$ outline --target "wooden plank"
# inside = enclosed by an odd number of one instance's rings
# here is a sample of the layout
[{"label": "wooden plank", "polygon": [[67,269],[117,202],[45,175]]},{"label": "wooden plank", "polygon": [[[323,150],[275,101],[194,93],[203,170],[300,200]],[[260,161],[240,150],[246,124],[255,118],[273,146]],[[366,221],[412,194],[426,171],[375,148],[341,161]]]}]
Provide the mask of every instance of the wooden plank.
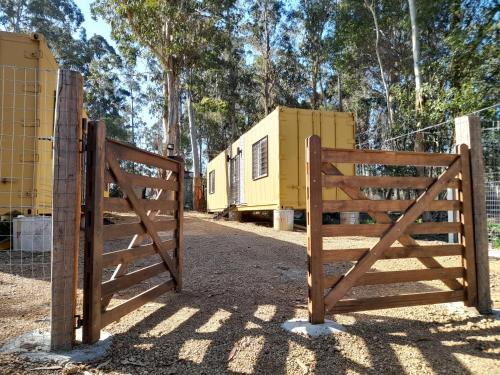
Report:
[{"label": "wooden plank", "polygon": [[138,284],[143,281],[158,275],[164,272],[168,271],[167,267],[163,261],[125,274],[118,278],[109,280],[102,283],[102,287],[101,296],[107,296],[112,295],[117,292],[128,288]]},{"label": "wooden plank", "polygon": [[[322,233],[323,237],[354,236],[379,237],[395,225],[396,224],[378,224],[330,224],[322,226]],[[418,223],[410,224],[404,229],[403,233],[408,234],[430,234],[453,233],[460,233],[462,229],[462,223],[436,222],[430,222],[428,223]]]},{"label": "wooden plank", "polygon": [[[437,180],[435,178],[427,177],[392,176],[346,176],[324,175],[323,178],[323,186],[329,188],[339,187],[341,185],[347,185],[353,187],[363,188],[367,187],[388,188],[413,189],[426,189]],[[445,188],[460,188],[460,181],[457,179],[451,179]]]},{"label": "wooden plank", "polygon": [[178,191],[179,187],[179,183],[177,181],[169,180],[164,179],[160,177],[151,177],[145,176],[129,173],[123,172],[125,178],[129,184],[133,186],[153,188],[157,188],[170,191]]},{"label": "wooden plank", "polygon": [[[452,268],[428,269],[408,270],[379,272],[370,272],[366,273],[355,282],[354,286],[360,286],[386,284],[413,282],[450,279],[463,278],[465,269],[461,267],[450,267]],[[328,276],[323,279],[324,281],[323,288],[329,288],[336,284],[341,278],[341,276]]]},{"label": "wooden plank", "polygon": [[[129,243],[128,248],[129,249],[135,248],[139,246],[144,242],[145,234],[135,234]],[[124,262],[117,265],[114,272],[110,279],[114,279],[119,277],[127,272],[128,263]],[[165,199],[170,191],[165,190],[161,190],[157,192],[156,200],[160,200]],[[111,300],[112,295],[102,298],[102,307],[104,311]],[[159,213],[159,211],[152,210],[147,212],[148,216],[151,220],[155,220],[156,217]],[[177,175],[170,171],[166,175],[167,180],[171,179],[175,180]],[[114,182],[114,176],[108,173],[112,177]]]},{"label": "wooden plank", "polygon": [[183,280],[184,256],[184,212],[185,190],[184,167],[184,163],[181,158],[180,161],[178,177],[179,189],[176,194],[176,198],[178,202],[178,209],[175,214],[178,225],[175,234],[176,242],[175,258],[178,277],[175,281],[176,283],[176,291],[179,292],[182,290]]},{"label": "wooden plank", "polygon": [[[177,210],[178,206],[178,202],[173,200],[161,200],[139,199],[140,203],[144,209],[148,210],[169,211],[173,211]],[[113,212],[126,212],[133,211],[131,205],[127,199],[119,198],[104,198],[104,211]]]},{"label": "wooden plank", "polygon": [[322,246],[323,241],[321,236],[322,218],[322,197],[321,174],[321,139],[317,136],[310,136],[306,141],[306,204],[307,208],[306,213],[308,246],[307,244],[308,266],[308,279],[309,297],[308,306],[310,323],[315,324],[319,324],[324,323],[324,318],[325,310],[324,306],[322,282],[323,274],[323,267],[321,258]]},{"label": "wooden plank", "polygon": [[[328,201],[323,201],[323,212],[361,212],[376,211],[399,212],[405,212],[411,205],[415,203],[415,200],[332,200]],[[461,210],[461,202],[456,200],[434,200],[426,207],[426,211],[446,211],[451,210],[456,211]]]},{"label": "wooden plank", "polygon": [[423,213],[425,208],[439,193],[447,182],[456,176],[460,170],[460,159],[456,159],[453,163],[438,179],[432,186],[417,199],[416,203],[409,208],[384,235],[376,245],[372,247],[370,251],[358,261],[356,265],[350,270],[346,274],[328,294],[325,298],[325,305],[329,311],[352,287],[357,280],[359,278],[370,269],[373,264],[381,257],[385,250],[389,247],[405,232],[406,228],[418,218]]},{"label": "wooden plank", "polygon": [[[148,234],[147,231],[141,223],[140,221],[135,223],[115,224],[105,226],[104,229],[103,239],[106,241],[109,240],[113,240],[126,237],[129,237],[135,234],[140,235]],[[157,232],[162,231],[166,231],[164,232],[175,230],[177,226],[177,220],[162,220],[160,221],[154,221],[153,226]]]},{"label": "wooden plank", "polygon": [[172,279],[167,281],[131,298],[130,299],[111,309],[106,311],[102,315],[102,328],[113,322],[118,320],[125,315],[132,311],[153,300],[157,298],[163,294],[174,289],[175,285]]},{"label": "wooden plank", "polygon": [[86,237],[85,243],[83,316],[84,321],[83,332],[83,343],[92,344],[98,341],[100,337],[101,321],[101,292],[102,270],[103,236],[103,204],[105,157],[105,122],[89,122],[89,130],[87,164],[87,170],[86,209],[86,227],[85,231]]},{"label": "wooden plank", "polygon": [[465,297],[464,290],[454,290],[452,291],[433,292],[408,294],[393,296],[341,300],[333,307],[332,312],[336,314],[360,311],[383,309],[414,306],[432,304],[463,301]]},{"label": "wooden plank", "polygon": [[462,259],[463,266],[466,270],[465,287],[466,285],[466,306],[477,306],[477,291],[476,272],[475,251],[472,202],[473,202],[471,183],[469,151],[467,144],[462,144],[459,149],[462,165],[460,176],[462,180],[462,189],[459,193],[459,197],[463,205],[463,209],[460,215],[460,219],[464,229],[460,242],[465,248],[465,255]]},{"label": "wooden plank", "polygon": [[[138,246],[120,250],[114,251],[103,254],[103,260],[102,260],[104,268],[120,264],[128,264],[140,259],[150,256],[155,255],[156,251],[151,243],[147,245]],[[164,248],[170,251],[175,249],[176,244],[175,240],[168,240],[163,242],[162,243]]]},{"label": "wooden plank", "polygon": [[[162,246],[161,240],[157,232],[157,224],[162,222],[152,222],[146,211],[142,207],[132,188],[125,181],[120,167],[113,149],[106,149],[106,160],[108,163],[111,172],[132,205],[134,210],[141,220],[141,224],[148,235],[150,236],[157,251],[167,266],[174,281],[178,280],[178,273],[172,258]],[[176,227],[178,221],[174,221]]]},{"label": "wooden plank", "polygon": [[74,342],[74,317],[76,313],[76,292],[78,281],[78,265],[80,238],[81,178],[82,169],[81,160],[82,152],[81,148],[82,132],[83,79],[80,73],[67,70],[59,70],[55,112],[55,125],[53,161],[53,188],[52,192],[53,212],[52,218],[53,242],[51,265],[51,338],[50,342],[51,350],[70,350]]},{"label": "wooden plank", "polygon": [[108,146],[119,160],[123,160],[130,161],[156,167],[165,170],[172,171],[177,174],[179,170],[179,163],[176,161],[166,157],[137,148],[131,145],[114,140],[108,139]]},{"label": "wooden plank", "polygon": [[337,149],[323,148],[322,157],[322,162],[335,163],[375,164],[388,165],[415,166],[443,166],[447,167],[457,159],[457,155],[436,153],[404,152],[370,150],[342,149]]},{"label": "wooden plank", "polygon": [[[342,186],[341,188],[352,200],[366,200],[368,199],[366,195],[358,189],[347,186]],[[392,223],[393,221],[391,217],[387,213],[378,211],[367,211],[368,215],[378,223]],[[428,268],[443,268],[441,264],[435,259],[426,257],[417,259]],[[417,241],[407,234],[403,234],[397,239],[403,246],[418,246]],[[339,169],[330,163],[322,163],[322,172],[326,174],[342,175]],[[451,289],[455,290],[460,287],[461,284],[456,280],[446,280],[442,282]]]},{"label": "wooden plank", "polygon": [[491,313],[492,304],[490,290],[490,278],[488,248],[488,237],[486,207],[486,202],[484,169],[483,150],[481,142],[481,129],[479,116],[466,116],[455,119],[455,124],[456,144],[465,144],[469,145],[470,163],[473,167],[471,170],[472,209],[473,209],[476,273],[477,285],[477,307],[480,313],[485,314]]},{"label": "wooden plank", "polygon": [[[442,256],[461,256],[464,250],[463,246],[458,244],[454,244],[452,245],[441,245],[419,246],[411,246],[391,247],[386,250],[380,259],[389,259],[418,258]],[[357,261],[369,251],[369,248],[359,248],[355,249],[345,249],[323,250],[322,255],[322,259],[324,264],[347,261]]]}]

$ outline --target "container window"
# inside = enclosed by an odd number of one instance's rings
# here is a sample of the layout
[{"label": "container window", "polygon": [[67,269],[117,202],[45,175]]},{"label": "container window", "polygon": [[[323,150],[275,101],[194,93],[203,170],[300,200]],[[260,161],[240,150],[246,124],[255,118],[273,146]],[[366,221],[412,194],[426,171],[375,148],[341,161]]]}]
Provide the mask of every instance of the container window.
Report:
[{"label": "container window", "polygon": [[268,137],[266,136],[252,145],[252,176],[253,180],[268,176]]},{"label": "container window", "polygon": [[215,171],[210,171],[209,174],[209,194],[214,194],[215,190]]}]

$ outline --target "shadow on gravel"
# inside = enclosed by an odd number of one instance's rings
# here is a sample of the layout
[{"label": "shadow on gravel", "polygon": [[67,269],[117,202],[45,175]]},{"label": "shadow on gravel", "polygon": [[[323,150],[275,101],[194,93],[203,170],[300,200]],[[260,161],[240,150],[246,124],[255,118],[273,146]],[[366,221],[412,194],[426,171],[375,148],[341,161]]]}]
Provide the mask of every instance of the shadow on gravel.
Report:
[{"label": "shadow on gravel", "polygon": [[348,314],[347,334],[311,339],[284,331],[279,325],[288,319],[307,316],[306,256],[304,247],[205,221],[189,219],[186,232],[185,288],[181,294],[166,294],[156,301],[164,306],[156,308],[146,305],[109,328],[115,333],[110,362],[101,368],[102,371],[153,374],[219,374],[232,373],[281,374],[406,373],[408,369],[395,347],[403,346],[416,350],[435,373],[469,373],[455,355],[464,354],[478,358],[495,358],[499,343],[485,345],[483,339],[490,335],[492,330],[474,326],[481,318],[465,318],[461,321],[455,319],[446,333],[439,330],[443,323],[412,319],[411,309],[407,318],[390,317],[374,313]]}]

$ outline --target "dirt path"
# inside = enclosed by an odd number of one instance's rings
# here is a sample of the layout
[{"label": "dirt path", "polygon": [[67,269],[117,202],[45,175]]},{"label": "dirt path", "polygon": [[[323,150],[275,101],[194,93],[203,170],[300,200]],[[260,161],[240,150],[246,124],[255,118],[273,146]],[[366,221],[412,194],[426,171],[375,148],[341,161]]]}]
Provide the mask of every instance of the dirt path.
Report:
[{"label": "dirt path", "polygon": [[[118,374],[326,374],[406,373],[497,374],[500,363],[500,322],[489,318],[456,313],[441,305],[337,315],[334,319],[346,327],[347,333],[312,340],[283,331],[279,325],[289,318],[307,318],[307,300],[305,234],[298,232],[276,232],[268,228],[249,223],[213,222],[205,216],[189,214],[186,221],[185,287],[181,294],[167,294],[106,328],[115,335],[109,363],[96,368],[97,364],[81,369],[93,373]],[[1,341],[14,334],[38,327],[41,323],[33,323],[36,312],[20,323],[14,316],[19,309],[8,308],[0,306]],[[38,366],[9,356],[0,356],[0,364],[7,373],[23,373],[28,369]],[[499,261],[492,261],[495,298],[498,302]],[[344,239],[342,246],[359,246],[364,239]],[[16,289],[14,283],[9,290],[0,278],[2,297]],[[38,290],[39,304],[48,301],[47,286],[44,292]],[[421,288],[440,288],[437,284],[422,283]],[[47,309],[40,310],[39,319],[47,318]]]}]

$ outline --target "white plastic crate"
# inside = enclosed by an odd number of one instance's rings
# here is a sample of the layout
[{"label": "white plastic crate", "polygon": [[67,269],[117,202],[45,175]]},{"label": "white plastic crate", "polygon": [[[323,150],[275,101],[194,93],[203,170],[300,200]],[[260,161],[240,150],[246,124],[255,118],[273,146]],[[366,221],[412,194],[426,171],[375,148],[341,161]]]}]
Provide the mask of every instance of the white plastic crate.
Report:
[{"label": "white plastic crate", "polygon": [[13,250],[16,251],[39,252],[46,252],[51,251],[52,223],[52,217],[40,216],[29,217],[19,216],[13,219]]}]

